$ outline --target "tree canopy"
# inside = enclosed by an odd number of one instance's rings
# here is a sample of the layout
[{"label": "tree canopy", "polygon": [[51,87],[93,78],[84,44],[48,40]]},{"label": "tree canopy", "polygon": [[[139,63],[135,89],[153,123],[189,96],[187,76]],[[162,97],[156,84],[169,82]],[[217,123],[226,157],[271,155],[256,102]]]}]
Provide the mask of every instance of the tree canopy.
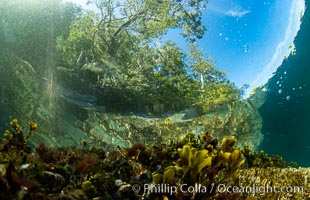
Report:
[{"label": "tree canopy", "polygon": [[[49,67],[58,65],[57,80],[58,84],[83,92],[91,93],[96,96],[98,105],[105,105],[112,110],[127,110],[156,112],[173,111],[192,106],[198,106],[203,112],[212,110],[218,105],[239,99],[238,91],[225,77],[225,73],[217,69],[213,62],[206,58],[197,41],[203,37],[206,29],[202,22],[202,13],[207,4],[207,0],[162,0],[158,1],[148,0],[90,0],[89,4],[95,4],[99,12],[87,11],[73,4],[64,3],[60,0],[44,0],[40,1],[31,0],[4,1],[0,7],[0,15],[2,19],[0,23],[0,41],[3,52],[12,53],[29,62],[39,73],[44,74],[44,66],[49,65]],[[162,40],[162,38],[170,29],[180,29],[188,42],[189,52],[183,52],[178,45],[171,41]]]},{"label": "tree canopy", "polygon": [[[145,0],[114,0],[89,1],[97,6],[99,13],[86,12],[71,24],[68,37],[60,36],[57,40],[57,46],[62,55],[63,65],[80,73],[77,77],[85,77],[80,81],[86,84],[95,85],[103,99],[101,103],[106,104],[110,107],[123,109],[127,107],[144,111],[149,110],[160,112],[166,110],[176,110],[191,106],[197,106],[204,110],[208,110],[226,102],[222,95],[218,95],[221,100],[217,100],[212,106],[206,106],[204,98],[208,99],[210,88],[221,88],[222,93],[230,93],[229,101],[238,99],[238,91],[225,78],[225,74],[216,68],[214,63],[205,58],[204,54],[198,45],[197,40],[202,38],[206,29],[202,22],[202,11],[206,8],[207,1],[203,0],[182,1],[178,0],[163,0],[159,1]],[[182,34],[188,42],[190,57],[174,43],[170,41],[163,41],[161,37],[171,29],[179,29],[183,30]]]}]

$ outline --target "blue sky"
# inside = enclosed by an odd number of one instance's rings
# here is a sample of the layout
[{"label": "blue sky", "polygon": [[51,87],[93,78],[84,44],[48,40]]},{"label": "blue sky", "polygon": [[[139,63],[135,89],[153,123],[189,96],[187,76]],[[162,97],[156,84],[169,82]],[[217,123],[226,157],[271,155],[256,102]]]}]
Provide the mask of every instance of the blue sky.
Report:
[{"label": "blue sky", "polygon": [[[250,88],[246,92],[247,97],[253,89],[266,83],[283,61],[284,57],[289,55],[292,50],[288,47],[292,44],[300,26],[300,16],[304,7],[304,0],[274,0],[270,1],[256,0],[210,0],[203,16],[203,22],[207,27],[207,31],[203,39],[199,41],[207,56],[214,60],[218,68],[229,73],[228,78],[234,82],[239,88],[244,84],[249,84]],[[168,33],[168,38],[172,38],[185,48],[185,43],[181,36],[178,36],[178,30],[173,30]]]},{"label": "blue sky", "polygon": [[[300,26],[300,18],[305,8],[305,4],[304,0],[209,0],[203,16],[203,22],[207,27],[207,31],[203,39],[199,41],[206,54],[206,56],[214,60],[218,68],[229,73],[228,78],[234,82],[239,88],[244,84],[249,84],[250,88],[246,92],[246,96],[253,89],[266,83],[282,62],[284,57],[289,55],[292,50],[288,47],[292,44]],[[184,40],[180,34],[180,30],[173,30],[168,32],[167,38],[174,41],[186,51],[186,45]],[[73,1],[85,6],[87,0],[75,0]]]}]

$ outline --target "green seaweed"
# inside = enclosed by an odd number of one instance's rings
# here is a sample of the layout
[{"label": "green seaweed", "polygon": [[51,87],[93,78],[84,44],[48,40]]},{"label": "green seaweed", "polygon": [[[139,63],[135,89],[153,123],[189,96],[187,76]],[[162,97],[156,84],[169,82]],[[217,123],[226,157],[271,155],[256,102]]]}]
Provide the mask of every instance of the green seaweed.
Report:
[{"label": "green seaweed", "polygon": [[[71,147],[53,148],[41,145],[32,150],[26,143],[30,139],[24,139],[31,134],[23,135],[22,128],[16,119],[11,122],[12,130],[6,133],[6,139],[2,139],[0,143],[1,150],[0,157],[0,198],[5,199],[14,199],[21,195],[25,199],[60,199],[67,198],[88,199],[93,198],[116,199],[154,199],[163,198],[168,195],[172,199],[182,198],[201,199],[208,197],[215,199],[243,199],[250,198],[246,194],[234,193],[219,193],[215,191],[208,193],[180,193],[180,186],[186,184],[182,189],[188,189],[196,184],[201,184],[207,188],[216,187],[220,184],[234,185],[238,186],[240,182],[240,173],[245,173],[245,169],[273,166],[283,167],[280,161],[261,153],[253,152],[247,147],[242,150],[236,147],[237,141],[234,136],[223,139],[220,145],[217,139],[208,133],[204,133],[199,138],[190,133],[178,141],[167,144],[159,144],[147,147],[138,143],[127,149],[118,147],[106,154],[104,150],[99,148],[95,149],[84,146],[80,148]],[[136,192],[131,188],[137,185],[151,184],[156,185],[165,184],[176,187],[178,192],[169,194],[161,193],[151,193],[143,190]],[[38,130],[36,123],[29,122],[29,132]],[[297,175],[292,178],[297,184],[302,179]],[[27,192],[23,191],[27,187]]]}]

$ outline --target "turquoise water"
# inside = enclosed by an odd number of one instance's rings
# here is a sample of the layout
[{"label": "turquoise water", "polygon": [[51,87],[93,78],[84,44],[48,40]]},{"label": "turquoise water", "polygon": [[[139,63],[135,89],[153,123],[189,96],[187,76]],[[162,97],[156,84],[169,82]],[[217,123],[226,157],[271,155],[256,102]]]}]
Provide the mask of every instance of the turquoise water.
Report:
[{"label": "turquoise water", "polygon": [[[266,83],[273,71],[278,70],[266,85],[255,88],[248,98],[242,95],[246,87],[240,88],[236,82],[225,75],[204,53],[197,44],[202,32],[200,11],[204,9],[203,0],[187,1],[157,1],[126,0],[114,1],[98,0],[96,6],[101,9],[101,14],[87,12],[72,4],[64,4],[62,0],[18,0],[0,1],[0,199],[171,199],[291,199],[309,199],[310,149],[309,141],[310,121],[309,54],[309,11],[306,12],[302,26],[294,45],[293,40],[297,32],[291,24],[299,25],[304,9],[290,8],[295,17],[280,18],[281,12],[274,12],[278,17],[262,17],[269,23],[275,19],[282,23],[289,22],[285,32],[279,26],[269,25],[285,36],[284,40],[276,41],[277,36],[270,31],[267,36],[257,34],[266,40],[266,47],[272,49],[271,39],[277,45],[277,49],[269,53],[262,47],[251,50],[251,45],[242,48],[242,55],[255,51],[256,59],[260,61],[259,51],[264,52],[271,61],[263,66],[254,60],[252,65],[257,68],[251,72],[265,79],[258,85]],[[185,30],[190,51],[182,51],[178,42],[160,41],[158,37],[176,26]],[[223,15],[239,20],[245,14],[254,14],[251,9],[234,6]],[[285,55],[280,56],[280,51],[289,51],[293,54],[276,70]],[[308,168],[297,168],[284,165],[288,160]],[[260,27],[258,21],[252,16],[251,24]],[[271,157],[258,150],[263,150],[269,154],[282,156]],[[163,188],[170,185],[174,192],[170,192]],[[231,60],[227,54],[223,53],[222,59]],[[245,79],[246,75],[239,73],[239,79]],[[246,68],[252,69],[251,65],[239,65]],[[169,11],[170,2],[176,3]],[[253,35],[249,33],[254,40],[261,41]],[[243,0],[229,0],[235,3]],[[305,0],[291,0],[296,3]],[[231,32],[226,25],[225,31]]]},{"label": "turquoise water", "polygon": [[268,82],[269,90],[266,101],[260,109],[261,114],[263,118],[263,132],[265,136],[261,148],[270,154],[281,154],[286,160],[298,162],[300,165],[309,166],[310,162],[310,78],[310,55],[309,57],[310,41],[309,35],[310,29],[310,14],[308,9],[305,13],[301,28],[295,40],[297,54],[288,58],[277,71],[274,77]]},{"label": "turquoise water", "polygon": [[[151,124],[161,125],[169,116],[172,123],[179,122],[185,123],[183,128],[180,123],[176,129],[185,128],[178,132],[194,131],[198,135],[202,130],[201,126],[212,117],[217,115],[221,116],[220,123],[204,127],[206,131],[214,131],[220,138],[226,134],[236,134],[240,143],[250,143],[255,149],[261,140],[261,117],[256,115],[257,109],[262,102],[251,103],[238,99],[241,107],[236,106],[234,111],[222,109],[220,105],[227,103],[236,104],[233,95],[224,95],[220,93],[233,94],[232,90],[220,81],[214,89],[206,90],[206,98],[196,89],[207,81],[214,82],[212,76],[202,81],[201,76],[194,79],[188,79],[183,68],[183,64],[172,64],[176,67],[175,81],[165,82],[171,75],[169,70],[162,72],[165,76],[155,73],[158,67],[146,72],[142,68],[137,70],[133,67],[128,71],[129,66],[137,66],[134,57],[127,60],[133,63],[127,66],[122,63],[116,66],[116,57],[110,60],[96,58],[92,55],[93,62],[84,55],[87,47],[90,55],[94,46],[83,44],[90,38],[85,37],[81,43],[82,47],[68,55],[61,51],[69,47],[57,49],[56,40],[62,37],[66,38],[69,34],[68,30],[73,19],[79,15],[79,8],[69,7],[61,8],[61,4],[57,5],[47,13],[45,7],[50,5],[38,3],[36,13],[32,10],[36,6],[30,6],[26,9],[21,2],[14,3],[21,6],[11,6],[12,12],[4,6],[0,8],[3,19],[0,23],[0,42],[0,79],[4,84],[0,84],[0,133],[9,127],[7,122],[16,117],[25,123],[28,119],[36,120],[41,128],[40,133],[33,137],[34,145],[44,141],[52,146],[73,145],[80,145],[80,141],[85,138],[94,143],[115,144],[129,144],[140,141],[153,141],[161,131],[144,128],[145,133],[140,131],[141,126]],[[308,124],[310,107],[309,103],[309,58],[307,52],[309,48],[309,11],[306,11],[302,27],[295,42],[297,54],[288,58],[278,70],[274,77],[269,81],[266,101],[259,110],[262,115],[264,140],[260,147],[270,154],[281,154],[286,160],[298,162],[302,165],[310,165],[308,156],[310,152],[309,135],[310,128]],[[129,72],[133,74],[137,72],[135,79],[127,77]],[[156,56],[152,54],[148,57],[141,59],[146,61]],[[136,53],[140,57],[149,49]],[[193,102],[201,108],[191,108]],[[247,119],[247,127],[243,123],[241,118]],[[119,47],[119,51],[129,56],[123,49]],[[190,116],[179,121],[180,116]],[[150,116],[154,118],[152,122],[148,124]],[[217,132],[216,128],[223,126],[224,128]],[[128,44],[128,52],[133,51]],[[146,64],[151,66],[158,61],[154,60],[154,63]],[[146,77],[144,81],[138,80],[142,77]],[[206,118],[197,118],[200,114]],[[224,117],[228,113],[233,116]],[[68,20],[62,20],[66,15]],[[241,114],[238,109],[244,109]],[[26,15],[29,20],[24,20]],[[108,55],[108,50],[103,50]],[[132,84],[127,84],[129,79]],[[82,34],[78,30],[77,35]],[[201,119],[206,120],[198,123]],[[65,47],[64,42],[61,46]],[[153,76],[149,74],[158,74]]]}]

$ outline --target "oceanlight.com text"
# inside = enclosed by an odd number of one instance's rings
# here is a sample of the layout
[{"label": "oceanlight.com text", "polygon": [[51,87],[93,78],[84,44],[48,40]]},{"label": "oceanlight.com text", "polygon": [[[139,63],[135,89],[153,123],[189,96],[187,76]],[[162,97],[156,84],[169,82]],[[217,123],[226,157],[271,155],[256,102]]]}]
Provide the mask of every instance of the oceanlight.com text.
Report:
[{"label": "oceanlight.com text", "polygon": [[215,188],[217,188],[217,192],[222,193],[246,193],[259,194],[263,195],[267,193],[304,193],[304,188],[301,186],[270,186],[269,184],[263,185],[251,184],[253,185],[247,186],[228,186],[224,184],[220,184]]}]

